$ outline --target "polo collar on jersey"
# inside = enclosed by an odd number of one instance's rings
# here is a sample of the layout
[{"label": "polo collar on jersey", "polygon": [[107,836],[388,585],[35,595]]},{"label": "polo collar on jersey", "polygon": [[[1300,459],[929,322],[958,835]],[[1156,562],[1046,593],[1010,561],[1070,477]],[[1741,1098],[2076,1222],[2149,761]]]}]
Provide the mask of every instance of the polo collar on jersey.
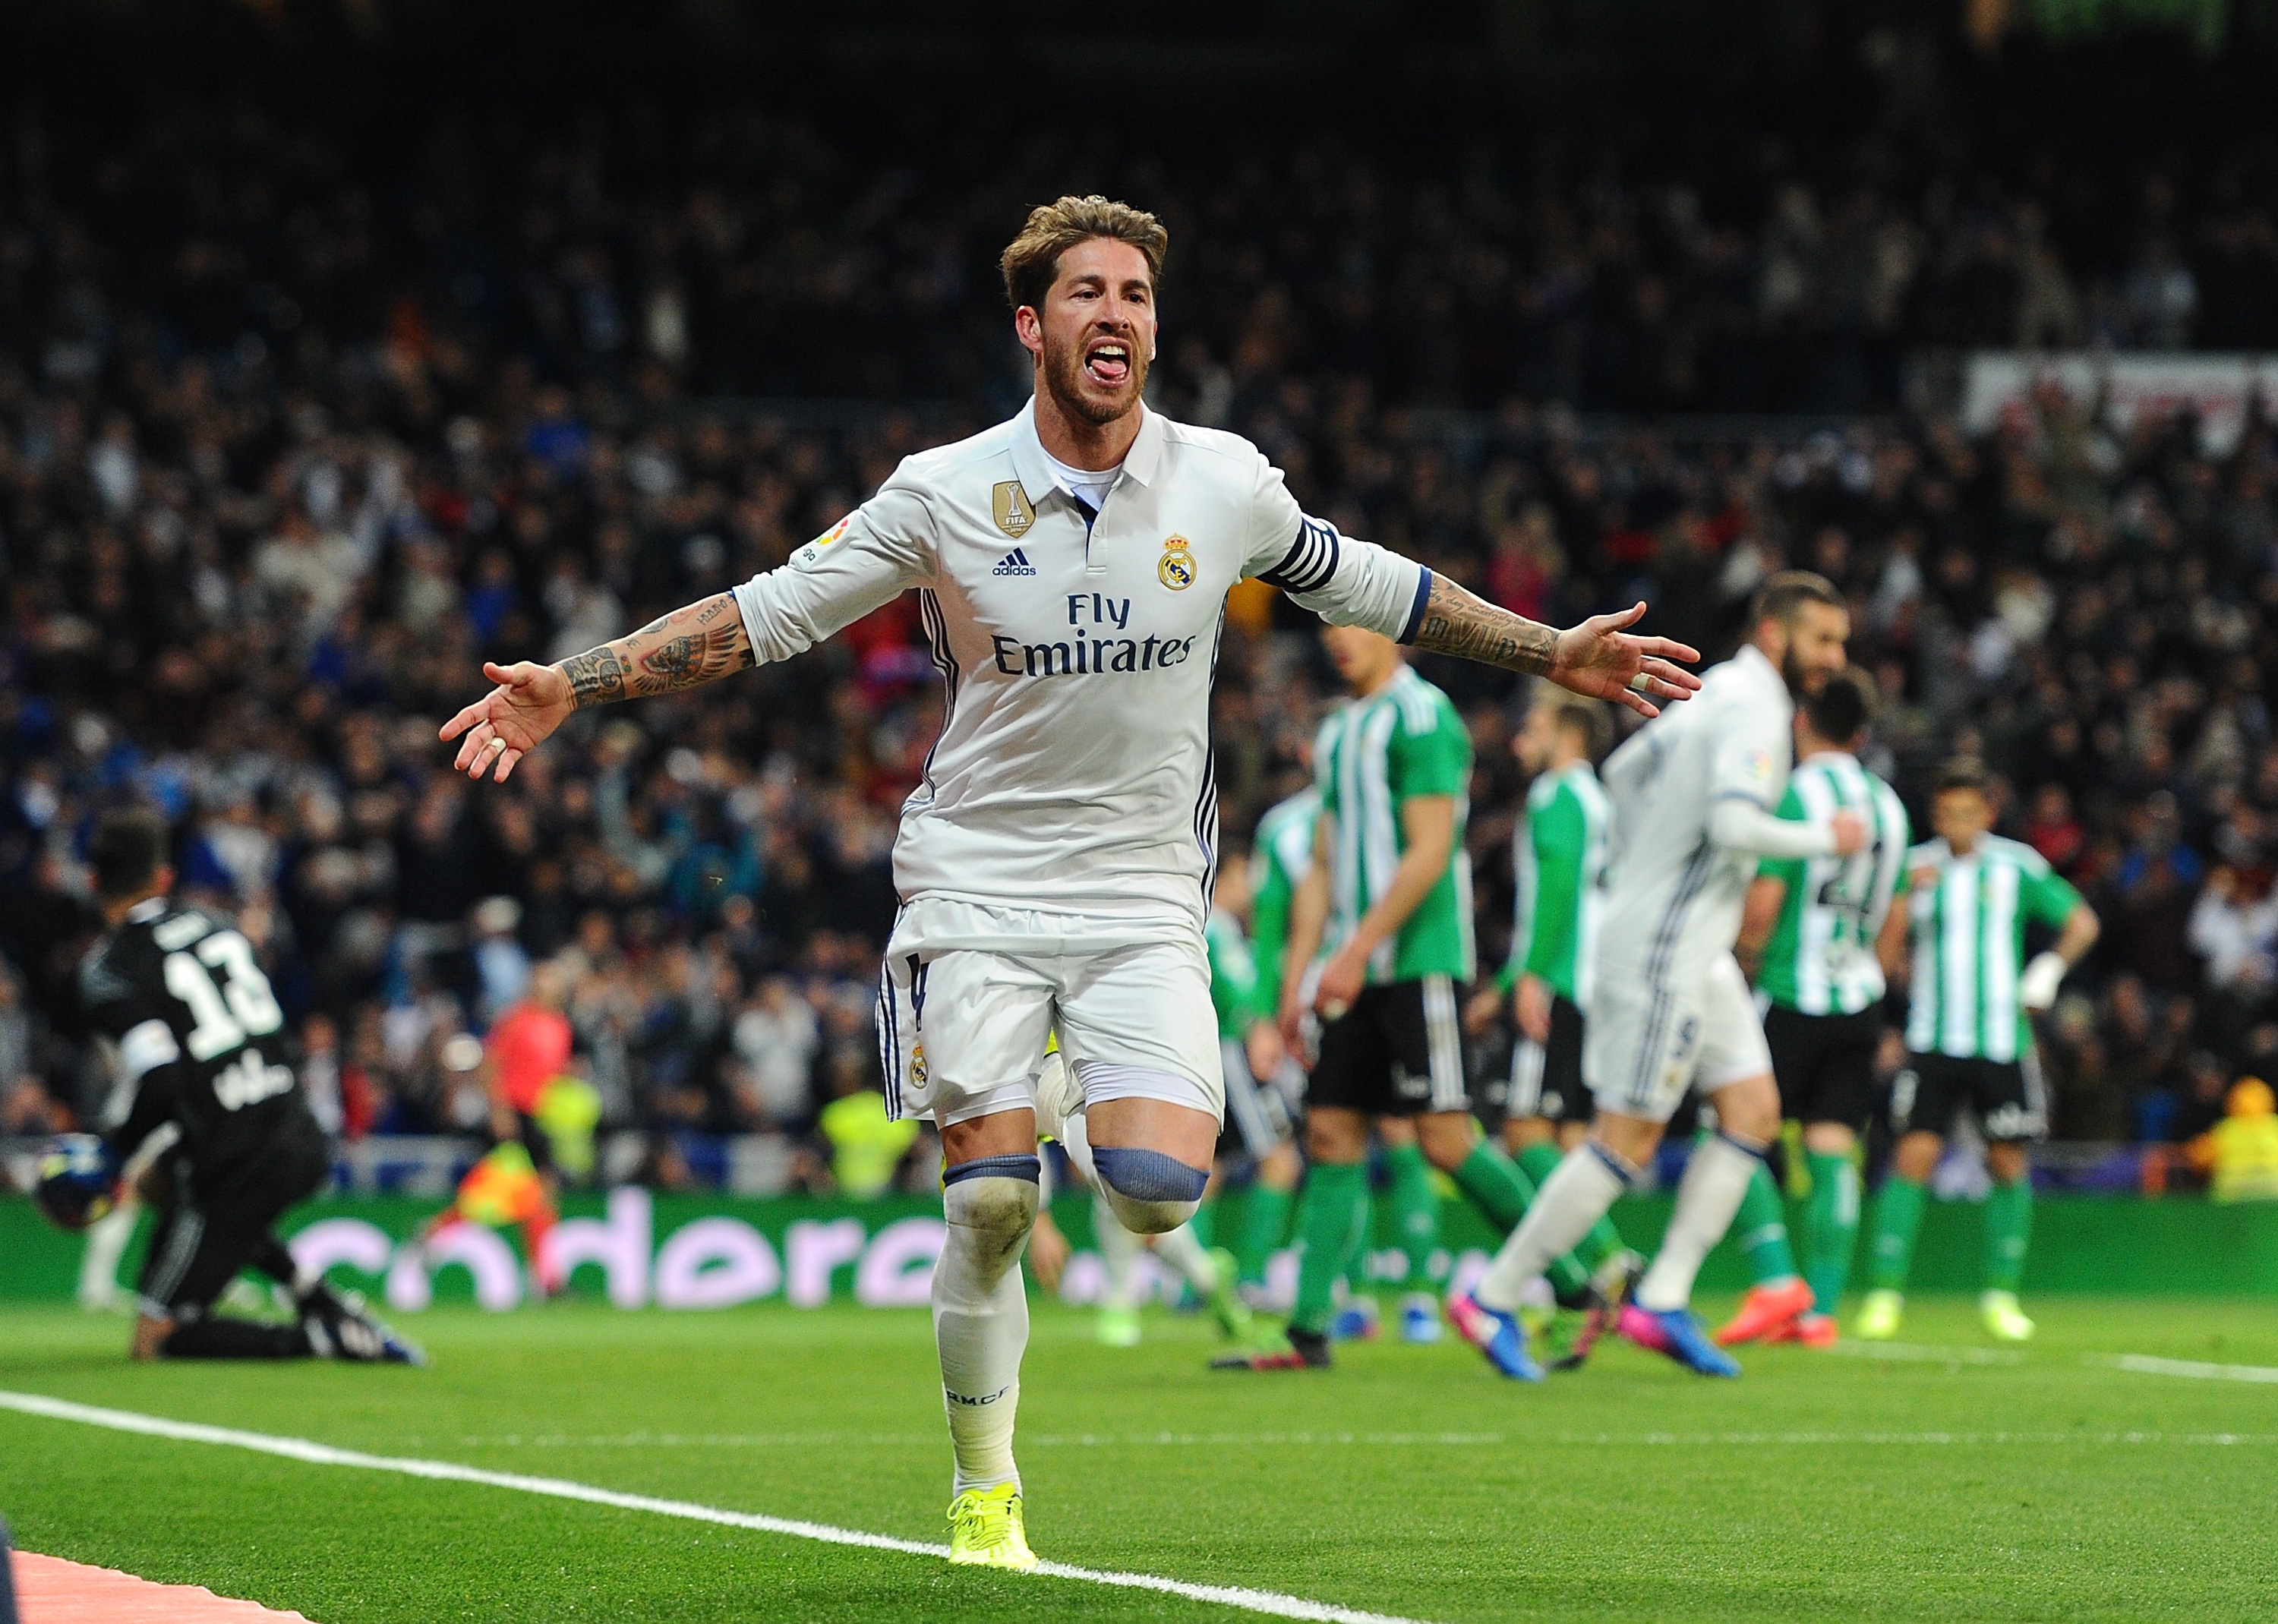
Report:
[{"label": "polo collar on jersey", "polygon": [[[1014,470],[1032,507],[1040,507],[1053,492],[1067,495],[1052,472],[1036,425],[1036,401],[1032,396],[1013,419],[1010,450]],[[1143,485],[1152,484],[1160,469],[1166,433],[1160,416],[1142,404],[1139,430],[1121,467],[1121,475]]]}]

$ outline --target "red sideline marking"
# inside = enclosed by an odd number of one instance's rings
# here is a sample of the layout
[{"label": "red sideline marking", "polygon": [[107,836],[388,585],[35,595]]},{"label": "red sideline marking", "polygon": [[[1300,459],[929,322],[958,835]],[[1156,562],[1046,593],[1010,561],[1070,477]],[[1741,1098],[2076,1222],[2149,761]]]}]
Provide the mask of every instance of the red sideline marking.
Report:
[{"label": "red sideline marking", "polygon": [[157,1584],[124,1573],[19,1551],[12,1555],[12,1574],[24,1624],[310,1624],[301,1613],[272,1611],[252,1602],[219,1597],[203,1587]]}]

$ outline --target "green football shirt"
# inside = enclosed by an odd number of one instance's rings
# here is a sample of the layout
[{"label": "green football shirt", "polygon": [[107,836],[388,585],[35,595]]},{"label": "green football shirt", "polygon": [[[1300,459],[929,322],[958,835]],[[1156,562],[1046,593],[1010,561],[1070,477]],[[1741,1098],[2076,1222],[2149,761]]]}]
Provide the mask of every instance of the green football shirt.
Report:
[{"label": "green football shirt", "polygon": [[1237,919],[1223,910],[1212,909],[1206,918],[1204,935],[1211,972],[1211,994],[1221,1039],[1240,1039],[1262,1012],[1258,1004],[1259,977],[1255,957]]},{"label": "green football shirt", "polygon": [[1261,818],[1254,832],[1250,869],[1252,888],[1251,941],[1257,974],[1259,1006],[1270,1016],[1279,1010],[1282,966],[1295,891],[1310,869],[1320,804],[1319,790],[1310,787],[1270,808]]},{"label": "green football shirt", "polygon": [[1875,947],[1896,896],[1906,889],[1909,832],[1906,812],[1895,791],[1844,751],[1816,752],[1794,769],[1777,815],[1824,827],[1838,812],[1852,811],[1868,820],[1871,837],[1857,854],[1763,861],[1758,873],[1786,882],[1781,912],[1766,946],[1758,977],[1758,987],[1775,1004],[1806,1015],[1846,1015],[1863,1011],[1883,997],[1887,985]]},{"label": "green football shirt", "polygon": [[1594,975],[1610,822],[1610,804],[1590,765],[1580,760],[1537,776],[1527,793],[1525,815],[1514,837],[1516,901],[1511,954],[1498,983],[1508,993],[1522,975],[1538,975],[1558,995],[1586,1010]]},{"label": "green football shirt", "polygon": [[2060,928],[2081,901],[2078,892],[2028,845],[1988,834],[1967,857],[1956,856],[1942,839],[1915,848],[1907,862],[1915,880],[1909,911],[1913,945],[1907,1047],[1913,1051],[2013,1063],[2030,1048],[2030,1018],[2017,995],[2028,921]]},{"label": "green football shirt", "polygon": [[1351,701],[1326,720],[1316,745],[1315,767],[1324,812],[1335,820],[1330,874],[1331,907],[1326,949],[1333,952],[1387,889],[1407,842],[1399,810],[1407,798],[1422,796],[1451,796],[1456,806],[1453,849],[1446,869],[1407,921],[1371,956],[1366,980],[1376,985],[1441,973],[1465,981],[1474,973],[1471,877],[1464,843],[1472,750],[1468,730],[1446,695],[1405,667],[1377,694]]}]

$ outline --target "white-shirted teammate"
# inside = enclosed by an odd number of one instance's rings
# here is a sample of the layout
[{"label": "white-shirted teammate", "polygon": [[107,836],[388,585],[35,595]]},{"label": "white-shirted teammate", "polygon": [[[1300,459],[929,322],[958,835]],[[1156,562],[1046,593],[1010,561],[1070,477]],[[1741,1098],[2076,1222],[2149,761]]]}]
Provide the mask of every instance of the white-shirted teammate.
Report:
[{"label": "white-shirted teammate", "polygon": [[1011,1444],[1028,1315],[1017,1262],[1038,1205],[1036,1073],[1053,1029],[1069,1056],[1101,1189],[1129,1229],[1171,1231],[1196,1209],[1219,1130],[1223,1088],[1203,931],[1217,840],[1207,702],[1226,595],[1243,577],[1267,581],[1324,617],[1625,702],[1646,715],[1700,685],[1670,660],[1698,658],[1681,644],[1625,635],[1645,606],[1559,632],[1494,607],[1418,565],[1304,515],[1267,460],[1236,436],[1175,423],[1141,405],[1157,339],[1156,286],[1168,235],[1152,216],[1104,199],[1067,197],[1036,210],[1001,262],[1020,340],[1034,357],[1035,400],[1010,421],[964,442],[911,456],[863,507],[776,570],[559,665],[485,666],[496,688],[444,726],[462,771],[501,778],[577,707],[691,686],[801,652],[910,588],[918,589],[949,706],[924,782],[906,803],[894,860],[902,908],[889,945],[879,1014],[890,1108],[933,1115],[944,1140],[946,1242],[933,1278],[934,1316],[955,1462],[952,1560],[1032,1567]]},{"label": "white-shirted teammate", "polygon": [[1782,572],[1767,581],[1753,602],[1751,640],[1708,674],[1697,700],[1636,734],[1608,759],[1601,774],[1614,804],[1615,857],[1582,1066],[1597,1106],[1589,1140],[1565,1155],[1472,1293],[1450,1305],[1450,1320],[1508,1376],[1533,1369],[1517,1314],[1523,1285],[1583,1238],[1655,1152],[1670,1113],[1694,1086],[1714,1103],[1719,1128],[1692,1154],[1663,1245],[1622,1315],[1624,1333],[1706,1374],[1737,1375],[1739,1369],[1695,1324],[1686,1306],[1701,1261],[1728,1228],[1753,1171],[1779,1130],[1778,1100],[1760,1020],[1732,950],[1759,858],[1856,851],[1867,835],[1862,820],[1846,812],[1819,826],[1777,818],[1792,760],[1793,703],[1842,667],[1850,621],[1843,598],[1823,578],[1803,572]]}]

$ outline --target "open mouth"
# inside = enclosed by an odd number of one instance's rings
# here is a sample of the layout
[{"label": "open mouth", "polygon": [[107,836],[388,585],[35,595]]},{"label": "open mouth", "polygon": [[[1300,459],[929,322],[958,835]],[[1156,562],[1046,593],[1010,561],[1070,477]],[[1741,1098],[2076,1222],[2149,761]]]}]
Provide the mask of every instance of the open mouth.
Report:
[{"label": "open mouth", "polygon": [[1094,382],[1107,389],[1120,388],[1131,377],[1131,352],[1128,343],[1120,339],[1104,339],[1094,343],[1086,352],[1085,370]]}]

